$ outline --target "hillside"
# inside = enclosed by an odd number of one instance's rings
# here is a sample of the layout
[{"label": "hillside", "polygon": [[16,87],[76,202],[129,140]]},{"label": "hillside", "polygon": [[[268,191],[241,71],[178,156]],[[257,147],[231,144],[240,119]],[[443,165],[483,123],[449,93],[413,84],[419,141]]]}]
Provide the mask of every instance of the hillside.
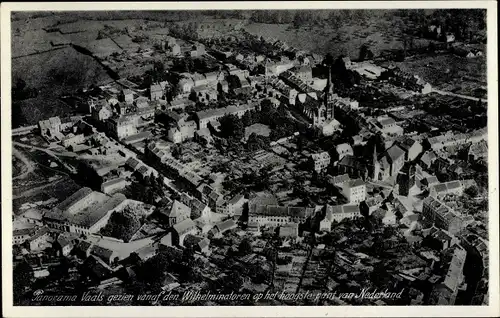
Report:
[{"label": "hillside", "polygon": [[19,80],[23,80],[28,87],[35,88],[38,92],[38,97],[19,101],[14,101],[12,106],[13,120],[13,127],[36,124],[41,119],[57,115],[62,117],[65,113],[69,114],[73,111],[57,99],[62,95],[93,84],[108,82],[111,80],[100,64],[91,57],[79,53],[71,47],[66,47],[61,49],[14,59],[12,65],[12,80],[13,85]]}]

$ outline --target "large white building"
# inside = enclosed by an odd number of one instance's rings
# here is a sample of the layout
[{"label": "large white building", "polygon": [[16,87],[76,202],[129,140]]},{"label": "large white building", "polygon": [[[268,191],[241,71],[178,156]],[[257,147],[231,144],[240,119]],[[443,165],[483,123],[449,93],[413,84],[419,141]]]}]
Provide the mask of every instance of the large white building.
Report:
[{"label": "large white building", "polygon": [[249,213],[248,222],[254,222],[260,225],[266,225],[275,227],[290,223],[303,223],[307,218],[313,214],[315,210],[313,208],[299,207],[293,207],[273,205],[261,205],[257,204],[255,205],[251,205],[249,209]]},{"label": "large white building", "polygon": [[342,184],[342,195],[347,199],[349,203],[354,204],[358,204],[366,199],[366,184],[360,179],[356,179],[354,180],[350,180]]},{"label": "large white building", "polygon": [[48,227],[68,232],[80,234],[89,234],[98,232],[107,222],[112,212],[119,210],[127,204],[126,197],[122,194],[116,194],[111,197],[99,192],[93,191],[89,188],[82,188],[76,192],[58,205],[52,210],[46,213],[43,218],[44,223],[46,223]]},{"label": "large white building", "polygon": [[168,140],[174,143],[181,143],[185,141],[186,140],[191,139],[193,138],[196,131],[197,126],[195,121],[187,121],[181,120],[181,121],[177,123],[177,125],[173,127],[168,130]]},{"label": "large white building", "polygon": [[225,213],[231,216],[241,216],[243,212],[244,206],[248,201],[244,196],[240,194],[235,196],[230,200],[229,200],[225,208]]},{"label": "large white building", "polygon": [[330,231],[333,221],[339,222],[345,219],[353,219],[361,216],[361,214],[359,206],[350,204],[351,205],[338,205],[334,206],[326,205],[326,212],[325,217],[320,223],[320,231]]},{"label": "large white building", "polygon": [[327,169],[330,164],[331,159],[329,154],[325,151],[326,152],[316,153],[311,155],[311,161],[315,172],[319,173],[324,170]]}]

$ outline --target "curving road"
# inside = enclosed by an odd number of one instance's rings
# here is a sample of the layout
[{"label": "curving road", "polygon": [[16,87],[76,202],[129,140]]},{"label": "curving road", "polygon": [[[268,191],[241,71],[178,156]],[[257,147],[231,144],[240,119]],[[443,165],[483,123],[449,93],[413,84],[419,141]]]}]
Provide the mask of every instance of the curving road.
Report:
[{"label": "curving road", "polygon": [[466,95],[458,94],[446,91],[435,89],[437,88],[433,88],[432,91],[433,92],[441,95],[448,96],[459,97],[457,98],[467,99],[475,101],[477,101],[481,100],[481,102],[486,103],[487,103],[487,97],[486,99],[482,99],[475,97]]},{"label": "curving road", "polygon": [[24,154],[13,147],[13,152],[14,156],[21,160],[23,163],[27,168],[27,170],[17,176],[13,177],[13,180],[20,179],[24,178],[25,177],[34,170],[34,168],[32,164],[29,160]]}]

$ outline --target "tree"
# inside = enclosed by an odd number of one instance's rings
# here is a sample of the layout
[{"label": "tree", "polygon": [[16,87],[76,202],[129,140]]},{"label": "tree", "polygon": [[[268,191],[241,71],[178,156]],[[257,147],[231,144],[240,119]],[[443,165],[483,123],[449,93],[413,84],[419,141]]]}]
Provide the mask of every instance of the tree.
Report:
[{"label": "tree", "polygon": [[250,240],[247,238],[246,238],[241,241],[241,242],[238,250],[241,255],[247,255],[251,253],[252,253],[252,246]]},{"label": "tree", "polygon": [[219,120],[220,124],[221,134],[226,138],[231,138],[231,137],[237,140],[240,140],[244,135],[244,127],[242,122],[236,115],[228,114],[223,117]]},{"label": "tree", "polygon": [[165,68],[164,64],[160,61],[155,61],[153,65],[153,69],[154,71],[159,73],[161,74],[165,72]]},{"label": "tree", "polygon": [[[141,226],[140,220],[134,211],[133,212],[129,206],[120,212],[113,212],[110,217],[109,221],[105,227],[101,229],[100,233],[105,236],[115,237],[116,238],[121,239],[127,242],[132,237],[134,233],[138,231]],[[147,191],[150,193],[151,191]]]},{"label": "tree", "polygon": [[303,25],[304,21],[303,17],[299,11],[297,11],[294,16],[292,23],[293,27],[296,29],[300,28]]},{"label": "tree", "polygon": [[190,57],[185,57],[185,63],[187,72],[191,73],[194,67],[194,62],[192,58]]},{"label": "tree", "polygon": [[241,278],[241,273],[235,270],[233,270],[230,275],[229,275],[224,279],[223,283],[226,288],[227,289],[233,291],[239,291],[241,288],[244,282],[242,276]]},{"label": "tree", "polygon": [[159,253],[154,256],[138,266],[136,272],[138,280],[145,283],[151,287],[161,288],[161,284],[165,275],[164,274],[170,265],[170,261],[166,255],[162,253]]},{"label": "tree", "polygon": [[257,151],[259,150],[268,148],[269,144],[269,138],[264,136],[257,135],[256,133],[252,133],[249,137],[247,143],[247,149],[251,151]]},{"label": "tree", "polygon": [[96,39],[97,40],[98,40],[102,39],[107,38],[107,35],[105,31],[104,30],[100,30],[98,31],[98,35]]},{"label": "tree", "polygon": [[196,270],[194,253],[194,249],[192,245],[191,245],[187,247],[183,250],[183,251],[181,259],[181,271],[182,275],[181,276],[184,281],[195,281],[198,275],[197,274]]},{"label": "tree", "polygon": [[333,55],[331,53],[327,53],[322,63],[323,65],[327,66],[331,66],[333,64],[334,60]]},{"label": "tree", "polygon": [[268,115],[272,113],[274,109],[272,103],[269,99],[263,99],[261,103],[261,112],[264,114]]},{"label": "tree", "polygon": [[360,61],[368,60],[373,59],[374,55],[372,51],[370,50],[368,45],[367,44],[363,44],[360,49],[359,58]]},{"label": "tree", "polygon": [[473,186],[472,186],[465,189],[464,193],[468,195],[469,197],[473,198],[477,197],[479,193],[477,187]]},{"label": "tree", "polygon": [[180,88],[178,85],[174,84],[175,85],[171,85],[168,92],[168,97],[169,101],[171,101],[175,98],[181,93]]},{"label": "tree", "polygon": [[23,79],[19,78],[16,80],[16,84],[14,86],[14,90],[18,90],[21,91],[25,89],[27,85],[26,86],[26,82]]},{"label": "tree", "polygon": [[183,154],[183,150],[182,145],[178,144],[175,144],[172,149],[172,155],[175,159],[179,159],[182,155]]},{"label": "tree", "polygon": [[25,290],[30,284],[33,277],[33,271],[30,265],[29,265],[25,260],[14,267],[13,274],[14,279],[13,280],[13,294],[14,300],[18,301],[22,300],[23,295],[24,297]]},{"label": "tree", "polygon": [[242,122],[245,127],[249,126],[253,124],[252,115],[250,111],[248,111],[244,113],[241,119]]}]

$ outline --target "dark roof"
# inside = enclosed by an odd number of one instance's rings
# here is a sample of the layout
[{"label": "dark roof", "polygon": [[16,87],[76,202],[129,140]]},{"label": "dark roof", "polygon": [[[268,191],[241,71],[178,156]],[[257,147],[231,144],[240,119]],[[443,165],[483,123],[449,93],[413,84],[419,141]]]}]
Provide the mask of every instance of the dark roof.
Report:
[{"label": "dark roof", "polygon": [[43,227],[36,231],[35,234],[28,240],[31,241],[32,241],[49,233],[50,232],[48,228],[47,227]]},{"label": "dark roof", "polygon": [[383,126],[394,124],[395,124],[395,120],[391,118],[382,118],[378,119],[378,122]]},{"label": "dark roof", "polygon": [[93,192],[92,189],[88,188],[89,187],[85,187],[80,189],[74,193],[69,197],[59,204],[57,205],[56,209],[59,209],[60,211],[64,211],[66,210],[79,201],[89,195]]},{"label": "dark roof", "polygon": [[432,234],[433,237],[439,240],[444,241],[442,240],[450,241],[452,239],[451,236],[446,233],[442,230],[438,230]]},{"label": "dark roof", "polygon": [[459,188],[461,187],[461,183],[458,181],[451,181],[453,182],[448,182],[446,185],[448,189],[452,189]]},{"label": "dark roof", "polygon": [[217,227],[220,232],[221,233],[222,233],[235,227],[236,227],[236,223],[233,219],[229,219],[222,222],[216,224],[215,227]]},{"label": "dark roof", "polygon": [[365,182],[363,180],[359,179],[353,179],[355,180],[351,180],[347,181],[346,186],[351,188],[360,186],[365,185]]},{"label": "dark roof", "polygon": [[292,207],[272,205],[252,205],[252,207],[250,210],[250,214],[253,215],[277,216],[302,217],[307,217],[313,213],[314,209],[310,208],[302,207]]},{"label": "dark roof", "polygon": [[127,199],[123,194],[117,193],[110,198],[102,205],[98,208],[94,210],[88,211],[88,213],[80,213],[76,215],[71,220],[72,223],[76,223],[80,225],[89,227],[93,225],[98,221],[102,219],[109,211],[115,208]]},{"label": "dark roof", "polygon": [[112,262],[111,258],[114,252],[112,250],[108,249],[95,245],[94,245],[90,253],[100,258],[104,261],[108,263]]},{"label": "dark roof", "polygon": [[196,228],[196,226],[194,222],[190,219],[186,219],[178,223],[173,226],[174,231],[176,231],[178,235],[182,235],[195,228]]},{"label": "dark roof", "polygon": [[88,250],[92,245],[92,244],[86,241],[80,241],[77,245],[77,249],[81,250],[82,251],[87,252]]},{"label": "dark roof", "polygon": [[215,191],[214,191],[209,194],[209,198],[215,201],[218,200],[221,195]]},{"label": "dark roof", "polygon": [[142,166],[137,170],[138,172],[139,173],[143,175],[147,173],[148,172],[148,168],[147,167],[143,165],[144,166]]},{"label": "dark roof", "polygon": [[210,240],[207,238],[203,238],[199,243],[198,241],[198,247],[199,245],[200,249],[202,249],[210,245]]},{"label": "dark roof", "polygon": [[334,185],[341,184],[350,180],[350,178],[348,174],[344,174],[342,175],[334,176],[329,178],[329,182],[333,184]]},{"label": "dark roof", "polygon": [[13,236],[18,236],[31,235],[36,232],[36,228],[32,227],[33,228],[27,228],[14,230],[13,232]]},{"label": "dark roof", "polygon": [[329,206],[328,204],[327,209],[327,213],[331,213],[335,214],[340,213],[359,213],[360,211],[360,209],[358,205],[343,205]]},{"label": "dark roof", "polygon": [[188,234],[184,239],[184,246],[194,246],[196,245],[201,241],[205,238],[199,236]]},{"label": "dark roof", "polygon": [[245,197],[241,194],[237,194],[239,195],[235,195],[229,202],[229,204],[235,204],[239,202],[242,198],[243,198]]},{"label": "dark roof", "polygon": [[125,179],[121,177],[117,178],[110,180],[107,181],[102,184],[103,187],[109,186],[113,185],[118,184],[125,181]]},{"label": "dark roof", "polygon": [[66,247],[64,246],[70,245],[72,244],[70,239],[67,238],[63,236],[59,236],[57,240],[57,241],[61,247]]},{"label": "dark roof", "polygon": [[362,169],[364,166],[357,158],[351,155],[347,155],[343,157],[338,164],[338,165],[355,168],[358,169]]},{"label": "dark roof", "polygon": [[398,146],[398,145],[394,145],[387,150],[387,155],[391,161],[392,162],[393,162],[397,161],[400,157],[405,155],[405,151]]},{"label": "dark roof", "polygon": [[195,212],[200,213],[207,207],[207,204],[200,201],[201,200],[196,199],[192,199],[190,203],[191,209],[191,210]]},{"label": "dark roof", "polygon": [[90,256],[86,261],[85,263],[89,268],[92,272],[98,279],[102,279],[108,276],[110,271],[100,262],[94,256]]},{"label": "dark roof", "polygon": [[208,185],[204,184],[205,185],[199,186],[201,187],[201,191],[199,191],[203,194],[201,195],[208,196],[215,190],[213,188]]},{"label": "dark roof", "polygon": [[191,210],[188,206],[183,203],[179,201],[175,200],[172,205],[169,213],[169,217],[178,217],[187,216],[189,217]]},{"label": "dark roof", "polygon": [[133,169],[134,169],[141,163],[138,160],[132,157],[131,156],[128,160],[127,158],[126,164]]},{"label": "dark roof", "polygon": [[406,136],[404,136],[398,140],[398,145],[403,149],[407,151],[417,142],[415,140]]},{"label": "dark roof", "polygon": [[447,190],[447,188],[445,184],[438,184],[434,186],[434,187],[437,193],[438,192],[442,192]]}]

